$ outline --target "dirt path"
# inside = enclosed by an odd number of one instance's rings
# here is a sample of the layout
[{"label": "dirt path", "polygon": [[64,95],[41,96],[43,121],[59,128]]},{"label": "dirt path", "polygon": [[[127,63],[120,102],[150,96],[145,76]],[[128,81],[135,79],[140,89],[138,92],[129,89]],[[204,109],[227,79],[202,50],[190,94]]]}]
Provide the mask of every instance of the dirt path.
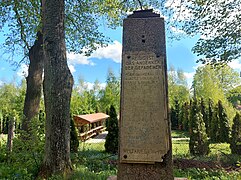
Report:
[{"label": "dirt path", "polygon": [[[98,143],[105,142],[106,134],[107,136],[108,131],[104,131],[104,132],[92,138],[91,138],[84,142],[87,143]],[[180,141],[185,140],[189,140],[189,138],[172,138],[172,140]]]},{"label": "dirt path", "polygon": [[94,137],[89,139],[86,141],[84,142],[87,143],[98,143],[105,142],[105,139],[108,132],[106,131],[104,131],[104,132]]}]

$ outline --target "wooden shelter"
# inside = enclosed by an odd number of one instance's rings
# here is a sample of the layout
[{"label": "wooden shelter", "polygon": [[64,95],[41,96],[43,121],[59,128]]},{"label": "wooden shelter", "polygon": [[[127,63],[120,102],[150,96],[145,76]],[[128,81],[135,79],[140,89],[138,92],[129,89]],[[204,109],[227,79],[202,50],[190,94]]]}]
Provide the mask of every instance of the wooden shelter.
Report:
[{"label": "wooden shelter", "polygon": [[78,130],[78,135],[82,142],[88,139],[93,136],[97,135],[105,130],[105,121],[109,116],[109,115],[102,113],[95,113],[95,114],[77,115],[75,115],[73,116],[75,124]]}]

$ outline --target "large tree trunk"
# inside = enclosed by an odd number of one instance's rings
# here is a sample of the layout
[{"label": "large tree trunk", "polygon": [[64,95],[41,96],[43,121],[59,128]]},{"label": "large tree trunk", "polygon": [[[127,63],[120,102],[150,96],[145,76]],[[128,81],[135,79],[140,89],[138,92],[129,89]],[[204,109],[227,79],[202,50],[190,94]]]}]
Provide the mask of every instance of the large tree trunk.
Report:
[{"label": "large tree trunk", "polygon": [[37,38],[34,44],[29,51],[29,56],[30,62],[28,72],[28,77],[26,78],[27,86],[25,99],[24,106],[24,117],[22,125],[22,129],[26,131],[27,132],[29,132],[29,124],[31,121],[31,119],[39,113],[39,108],[41,96],[42,86],[43,65],[44,61],[43,52],[43,46],[42,48],[43,40],[42,34],[43,33],[39,32],[37,34]]},{"label": "large tree trunk", "polygon": [[73,78],[67,64],[66,51],[64,27],[64,0],[42,0],[43,10],[43,23],[44,55],[44,94],[46,117],[46,131],[45,154],[44,160],[40,170],[39,175],[43,177],[47,177],[57,173],[67,173],[71,170],[70,151],[70,104],[73,82]]}]

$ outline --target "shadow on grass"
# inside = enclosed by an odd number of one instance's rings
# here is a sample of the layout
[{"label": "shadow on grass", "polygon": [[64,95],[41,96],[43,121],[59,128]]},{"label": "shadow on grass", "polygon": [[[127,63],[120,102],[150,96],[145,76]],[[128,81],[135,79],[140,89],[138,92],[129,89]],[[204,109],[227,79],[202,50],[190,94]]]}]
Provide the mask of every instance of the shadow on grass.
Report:
[{"label": "shadow on grass", "polygon": [[74,172],[73,173],[70,177],[69,179],[74,179],[93,180],[98,180],[107,179],[107,177],[111,175],[115,175],[117,172],[116,161],[117,163],[117,155],[109,154],[104,151],[104,145],[105,144],[102,143],[98,144],[82,144],[78,153],[73,153],[72,156],[72,163],[74,168]]}]

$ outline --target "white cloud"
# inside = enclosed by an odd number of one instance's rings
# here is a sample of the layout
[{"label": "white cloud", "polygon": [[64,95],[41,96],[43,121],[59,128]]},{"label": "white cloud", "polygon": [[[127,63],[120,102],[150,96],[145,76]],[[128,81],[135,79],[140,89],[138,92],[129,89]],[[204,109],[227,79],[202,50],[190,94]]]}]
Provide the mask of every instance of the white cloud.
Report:
[{"label": "white cloud", "polygon": [[70,65],[78,64],[89,65],[95,65],[90,59],[89,61],[89,57],[85,56],[82,54],[77,54],[72,52],[68,53],[70,52],[67,52],[67,58]]},{"label": "white cloud", "polygon": [[67,54],[68,64],[71,72],[73,73],[77,70],[75,70],[75,65],[80,64],[85,65],[89,65],[93,66],[96,64],[90,59],[94,58],[101,59],[110,59],[117,63],[120,63],[121,61],[122,48],[122,44],[120,42],[116,41],[114,41],[113,44],[109,44],[108,46],[99,48],[90,55],[92,56],[86,56],[82,54],[78,54],[71,52],[67,52]]},{"label": "white cloud", "polygon": [[76,72],[76,70],[74,66],[75,65],[69,64],[68,66],[70,70],[70,71],[73,75],[74,72]]},{"label": "white cloud", "polygon": [[238,60],[233,60],[232,62],[228,63],[229,66],[234,69],[237,70],[241,71],[241,59],[236,59]]},{"label": "white cloud", "polygon": [[90,55],[92,56],[88,56],[88,57],[82,54],[77,54],[72,52],[68,53],[67,52],[67,57],[69,64],[75,65],[76,64],[93,65],[91,66],[95,65],[91,60],[91,58],[104,59],[110,59],[114,61],[115,62],[120,63],[121,61],[122,45],[120,42],[116,41],[114,41],[113,44],[109,44],[108,46],[99,48]]},{"label": "white cloud", "polygon": [[21,64],[20,68],[17,72],[17,75],[21,77],[27,77],[28,75],[28,65],[25,64]]},{"label": "white cloud", "polygon": [[206,66],[204,65],[206,64],[197,63],[197,65],[192,67],[194,68],[192,69],[196,70],[200,67]]},{"label": "white cloud", "polygon": [[[89,90],[93,89],[94,85],[94,83],[88,82],[84,82],[84,86],[87,87],[88,91]],[[100,89],[104,89],[106,87],[106,83],[100,83],[99,86],[100,84]]]},{"label": "white cloud", "polygon": [[187,79],[187,83],[189,88],[191,88],[193,80],[193,78],[195,74],[195,72],[184,72],[184,74]]},{"label": "white cloud", "polygon": [[[77,91],[80,93],[82,93],[86,90],[92,90],[94,86],[94,83],[88,82],[84,82],[80,85],[77,85]],[[99,84],[100,88],[100,89],[104,89],[106,87],[106,83],[101,83]]]},{"label": "white cloud", "polygon": [[185,77],[188,79],[192,79],[195,73],[196,72],[184,72]]},{"label": "white cloud", "polygon": [[170,27],[171,31],[172,31],[176,34],[185,34],[185,32],[183,30],[179,29],[175,28],[177,27],[171,26]]},{"label": "white cloud", "polygon": [[104,58],[113,60],[115,62],[120,63],[121,61],[122,46],[120,42],[116,41],[114,41],[114,43],[107,46],[106,47],[102,47],[96,50],[91,56],[91,58],[95,58],[102,59]]},{"label": "white cloud", "polygon": [[0,80],[0,85],[1,87],[4,83],[4,82]]}]

